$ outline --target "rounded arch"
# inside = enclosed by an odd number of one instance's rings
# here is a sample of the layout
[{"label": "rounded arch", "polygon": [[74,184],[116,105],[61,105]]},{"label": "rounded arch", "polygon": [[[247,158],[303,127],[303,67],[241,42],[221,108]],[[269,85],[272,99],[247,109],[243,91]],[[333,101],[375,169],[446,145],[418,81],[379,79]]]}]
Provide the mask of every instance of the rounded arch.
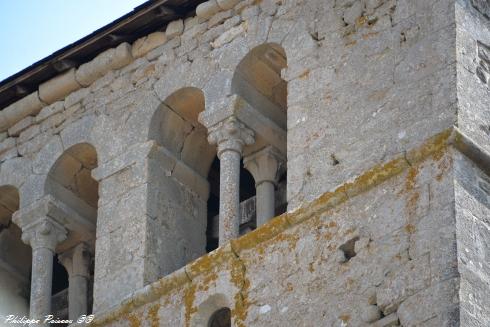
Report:
[{"label": "rounded arch", "polygon": [[191,318],[191,326],[194,327],[211,326],[212,319],[215,314],[219,312],[223,313],[225,310],[231,308],[231,302],[225,295],[220,293],[212,295],[198,306],[196,314]]},{"label": "rounded arch", "polygon": [[240,96],[244,99],[251,105],[284,129],[286,128],[287,96],[287,83],[281,78],[281,70],[287,67],[287,59],[285,50],[279,44],[273,43],[267,43],[255,47],[242,59],[236,68],[232,79],[231,88],[232,93]]},{"label": "rounded arch", "polygon": [[[98,196],[98,182],[93,179],[90,172],[97,166],[97,154],[94,146],[88,143],[80,143],[70,147],[62,153],[49,170],[45,185],[45,194],[49,194],[75,208],[82,208],[87,205],[93,208],[97,208]],[[80,200],[85,205],[80,205]]]},{"label": "rounded arch", "polygon": [[149,131],[149,139],[154,140],[171,152],[179,159],[192,168],[203,177],[207,176],[217,150],[207,142],[207,130],[199,123],[198,118],[199,114],[205,110],[205,99],[204,94],[200,89],[193,87],[184,87],[169,95],[156,111],[151,119]]}]

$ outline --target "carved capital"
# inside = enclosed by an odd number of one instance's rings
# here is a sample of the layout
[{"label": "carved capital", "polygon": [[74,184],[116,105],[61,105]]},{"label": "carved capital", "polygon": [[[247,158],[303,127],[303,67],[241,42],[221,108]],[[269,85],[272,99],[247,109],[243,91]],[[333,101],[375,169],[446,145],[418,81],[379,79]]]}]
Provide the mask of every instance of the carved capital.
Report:
[{"label": "carved capital", "polygon": [[22,235],[22,241],[27,244],[30,245],[33,250],[41,248],[46,248],[54,252],[57,245],[66,239],[67,235],[67,232],[65,228],[48,217],[42,217],[33,223],[23,228]]},{"label": "carved capital", "polygon": [[277,184],[279,178],[285,167],[286,161],[283,155],[275,148],[271,146],[268,146],[244,158],[244,167],[253,175],[256,185],[257,186],[264,182],[270,182],[274,184]]},{"label": "carved capital", "polygon": [[225,151],[234,151],[242,154],[243,147],[254,143],[255,141],[254,132],[243,124],[236,117],[232,116],[209,128],[208,140],[211,145],[218,145],[218,158]]}]

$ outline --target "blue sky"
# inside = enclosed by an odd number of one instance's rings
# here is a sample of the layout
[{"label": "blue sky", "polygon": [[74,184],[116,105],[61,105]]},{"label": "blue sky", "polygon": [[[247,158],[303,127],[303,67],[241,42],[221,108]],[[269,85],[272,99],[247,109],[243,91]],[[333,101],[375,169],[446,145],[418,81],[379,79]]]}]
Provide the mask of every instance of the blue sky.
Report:
[{"label": "blue sky", "polygon": [[0,81],[10,76],[67,45],[87,35],[110,22],[131,11],[135,7],[145,2],[145,0],[0,0]]}]

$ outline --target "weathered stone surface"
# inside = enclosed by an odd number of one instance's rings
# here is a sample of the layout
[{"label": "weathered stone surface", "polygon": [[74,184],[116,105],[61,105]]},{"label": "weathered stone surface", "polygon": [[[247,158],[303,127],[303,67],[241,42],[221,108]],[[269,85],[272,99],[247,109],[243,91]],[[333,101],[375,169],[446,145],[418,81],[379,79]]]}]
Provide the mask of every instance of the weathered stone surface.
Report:
[{"label": "weathered stone surface", "polygon": [[215,14],[220,11],[220,8],[216,0],[209,0],[197,6],[196,11],[197,18],[198,17],[204,19],[208,19],[210,18]]},{"label": "weathered stone surface", "polygon": [[38,113],[44,105],[39,98],[39,92],[34,92],[18,101],[3,109],[0,113],[0,130],[4,131],[25,117],[30,115],[34,115]]},{"label": "weathered stone surface", "polygon": [[[329,326],[453,326],[458,324],[484,325],[490,318],[488,299],[490,184],[487,170],[490,65],[488,48],[490,37],[484,14],[485,3],[477,0],[457,1],[351,0],[340,1],[212,0],[200,5],[196,15],[169,23],[167,29],[106,51],[79,67],[74,76],[84,88],[73,92],[73,70],[41,87],[41,99],[55,102],[46,106],[35,92],[0,112],[0,126],[19,138],[0,136],[0,175],[3,184],[18,187],[21,208],[43,197],[54,179],[61,185],[59,195],[80,212],[87,202],[97,217],[95,265],[95,311],[101,325],[208,325],[211,314],[222,307],[230,307],[234,326],[299,326],[313,324]],[[273,143],[287,158],[287,212],[256,229],[256,218],[238,219],[238,239],[201,258],[218,233],[206,210],[218,206],[214,148],[209,149],[208,132],[196,119],[199,114],[207,128],[225,119],[226,107],[254,126],[255,142],[242,149],[247,155]],[[222,200],[239,189],[237,178],[241,160],[234,149],[232,160],[221,160],[223,176],[230,182]],[[260,191],[264,183],[251,180],[246,192]],[[256,216],[258,200],[244,202]],[[269,216],[286,210],[269,206]],[[56,163],[63,151],[69,159]],[[4,207],[2,188],[0,194],[0,208]],[[70,243],[81,236],[69,234]],[[463,148],[471,142],[473,151]],[[88,156],[85,147],[96,153]]]},{"label": "weathered stone surface", "polygon": [[103,52],[91,61],[80,66],[76,72],[76,79],[84,87],[88,86],[98,79],[100,78],[113,69],[118,69],[123,67],[130,63],[133,59],[131,53],[131,46],[126,43],[121,43],[118,47],[109,49]]},{"label": "weathered stone surface", "polygon": [[138,58],[143,56],[153,49],[158,47],[162,45],[167,41],[167,35],[163,32],[155,32],[137,40],[133,43],[131,52],[134,59]]},{"label": "weathered stone surface", "polygon": [[223,10],[227,10],[232,9],[235,5],[239,3],[239,0],[217,0],[217,3],[219,7]]},{"label": "weathered stone surface", "polygon": [[20,133],[29,127],[34,124],[34,117],[30,116],[28,116],[17,123],[8,129],[8,132],[9,136],[19,136]]},{"label": "weathered stone surface", "polygon": [[182,34],[184,30],[184,24],[182,19],[178,19],[178,20],[173,21],[168,24],[165,33],[167,37],[168,38],[172,38],[176,36],[178,36]]},{"label": "weathered stone surface", "polygon": [[58,101],[56,102],[43,108],[35,118],[35,123],[39,123],[51,116],[58,113],[62,112],[64,109],[64,102],[62,101]]},{"label": "weathered stone surface", "polygon": [[75,77],[75,69],[71,69],[65,73],[54,78],[44,83],[39,86],[39,97],[44,103],[50,104],[56,101],[64,99],[68,95],[72,92],[78,90],[81,86]]}]

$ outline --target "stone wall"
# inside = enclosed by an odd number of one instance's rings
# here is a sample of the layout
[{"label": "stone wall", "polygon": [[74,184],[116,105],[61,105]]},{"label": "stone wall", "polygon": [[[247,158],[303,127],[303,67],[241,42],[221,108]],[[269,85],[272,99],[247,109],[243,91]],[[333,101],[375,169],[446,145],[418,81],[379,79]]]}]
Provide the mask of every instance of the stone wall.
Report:
[{"label": "stone wall", "polygon": [[232,326],[459,326],[459,279],[457,262],[453,183],[453,162],[456,149],[447,146],[449,133],[443,133],[410,152],[408,158],[398,157],[386,164],[374,167],[352,182],[348,183],[291,213],[275,218],[269,223],[188,265],[184,268],[133,294],[107,314],[98,317],[95,326],[205,326],[213,312],[224,306],[232,309]]},{"label": "stone wall", "polygon": [[[132,44],[125,43],[99,54],[95,59],[40,85],[39,90],[1,111],[0,185],[11,185],[19,189],[21,209],[33,205],[46,195],[48,176],[59,158],[76,144],[91,144],[96,151],[97,167],[90,172],[98,184],[94,306],[96,312],[105,311],[135,291],[177,269],[204,253],[205,208],[209,187],[205,178],[216,152],[206,141],[206,131],[197,118],[202,112],[214,113],[230,106],[235,92],[256,106],[271,126],[256,143],[272,142],[280,148],[287,128],[287,197],[290,212],[382,164],[396,161],[431,137],[458,124],[462,131],[487,149],[488,109],[488,9],[482,0],[311,0],[209,1],[198,7],[197,16],[174,22]],[[211,277],[190,272],[195,298],[189,298],[187,285],[171,294],[178,310],[162,302],[156,310],[169,321],[191,322],[191,314],[213,289],[224,296],[215,301],[247,307],[233,312],[236,323],[267,325],[270,316],[277,323],[306,315],[336,324],[356,324],[377,318],[380,311],[389,319],[399,319],[403,325],[441,325],[453,321],[458,304],[455,205],[452,177],[452,149],[411,168],[397,177],[331,211],[323,211],[271,241],[235,256],[228,247],[220,250],[226,269]],[[344,251],[357,253],[348,263],[338,249],[344,244]],[[299,290],[319,293],[314,304]],[[258,65],[245,65],[251,57],[257,59]],[[258,75],[247,76],[247,68],[254,69]],[[273,54],[260,51],[267,44]],[[282,97],[287,82],[287,102]],[[249,286],[249,299],[242,295]],[[263,70],[267,57],[271,66]]]}]

